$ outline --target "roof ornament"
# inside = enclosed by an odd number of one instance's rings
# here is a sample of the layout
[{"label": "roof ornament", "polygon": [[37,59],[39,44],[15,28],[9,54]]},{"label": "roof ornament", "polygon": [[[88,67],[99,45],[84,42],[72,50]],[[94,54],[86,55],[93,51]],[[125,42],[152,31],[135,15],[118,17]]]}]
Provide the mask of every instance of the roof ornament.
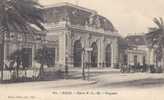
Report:
[{"label": "roof ornament", "polygon": [[88,27],[89,25],[89,24],[88,20],[85,20],[85,26]]},{"label": "roof ornament", "polygon": [[72,15],[76,15],[77,11],[75,9],[73,12],[72,10]]},{"label": "roof ornament", "polygon": [[95,25],[96,23],[96,28],[100,28],[101,26],[101,24],[99,16],[97,16],[95,22],[96,22]]},{"label": "roof ornament", "polygon": [[89,18],[89,25],[92,26],[94,25],[94,18],[95,14],[91,14]]}]

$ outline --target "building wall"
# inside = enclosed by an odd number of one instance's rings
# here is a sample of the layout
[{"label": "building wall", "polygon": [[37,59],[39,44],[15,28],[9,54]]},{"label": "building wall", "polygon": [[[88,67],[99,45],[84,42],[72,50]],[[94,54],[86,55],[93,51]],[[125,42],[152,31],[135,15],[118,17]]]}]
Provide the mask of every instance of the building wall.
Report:
[{"label": "building wall", "polygon": [[[73,56],[74,58],[73,52],[74,48],[74,44],[78,39],[81,42],[82,48],[91,48],[92,43],[96,43],[98,48],[98,67],[102,67],[102,64],[105,63],[106,63],[105,58],[105,49],[108,44],[110,44],[112,48],[112,53],[111,57],[112,59],[111,61],[112,65],[110,66],[114,67],[114,64],[118,63],[118,53],[117,38],[114,38],[110,36],[106,37],[102,35],[97,35],[93,33],[83,33],[82,31],[80,32],[66,30],[68,31],[62,31],[59,37],[59,64],[65,65],[66,56],[68,59],[69,64],[70,62],[70,66],[73,66],[74,61]],[[88,61],[88,53],[85,57],[86,61]]]},{"label": "building wall", "polygon": [[49,31],[48,34],[55,35],[59,36],[58,37],[59,45],[59,60],[58,64],[63,65],[68,64],[73,67],[74,63],[74,45],[76,41],[80,41],[81,46],[82,50],[83,48],[82,55],[84,58],[84,62],[89,62],[90,58],[90,55],[84,50],[87,48],[91,48],[92,44],[96,43],[98,51],[98,60],[97,58],[98,67],[102,67],[104,62],[105,64],[106,62],[106,53],[105,55],[107,45],[111,44],[111,66],[114,67],[114,65],[118,63],[118,46],[117,39],[119,36],[111,22],[104,17],[96,13],[93,13],[93,11],[85,9],[86,8],[81,9],[81,7],[80,7],[67,3],[62,5],[64,6],[52,7],[44,9],[45,13],[45,25],[48,31]]},{"label": "building wall", "polygon": [[145,57],[145,63],[145,64],[149,64],[146,62],[147,58],[147,56],[145,51],[143,50],[127,50],[128,60],[128,65],[135,65],[135,62],[134,57],[137,56],[137,63],[140,63],[138,64],[143,65],[143,57]]}]

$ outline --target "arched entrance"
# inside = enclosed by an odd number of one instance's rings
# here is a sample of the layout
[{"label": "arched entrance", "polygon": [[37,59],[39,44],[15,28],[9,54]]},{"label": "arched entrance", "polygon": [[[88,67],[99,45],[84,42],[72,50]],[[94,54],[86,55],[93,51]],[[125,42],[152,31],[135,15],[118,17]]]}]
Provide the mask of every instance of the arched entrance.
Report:
[{"label": "arched entrance", "polygon": [[82,46],[80,40],[76,40],[78,41],[75,41],[74,46],[74,67],[81,67],[81,66],[82,58],[81,60],[82,52]]},{"label": "arched entrance", "polygon": [[106,48],[106,53],[105,51],[106,59],[106,67],[111,67],[111,58],[112,54],[111,45],[109,43]]},{"label": "arched entrance", "polygon": [[97,67],[98,57],[98,50],[96,42],[94,42],[93,44],[92,42],[91,48],[93,48],[92,52],[91,53],[91,63],[92,67]]}]

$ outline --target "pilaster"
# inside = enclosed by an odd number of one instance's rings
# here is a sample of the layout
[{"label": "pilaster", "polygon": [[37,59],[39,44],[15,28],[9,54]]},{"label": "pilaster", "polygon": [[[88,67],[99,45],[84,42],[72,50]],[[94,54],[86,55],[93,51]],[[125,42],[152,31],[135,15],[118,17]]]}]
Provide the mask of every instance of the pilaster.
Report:
[{"label": "pilaster", "polygon": [[59,64],[63,66],[65,66],[65,62],[66,52],[66,32],[60,32],[62,33],[58,33],[60,34],[59,39],[59,51],[60,49],[59,54]]},{"label": "pilaster", "polygon": [[115,38],[112,42],[112,61],[111,66],[112,68],[115,67],[115,66],[118,62],[118,48],[117,39]]}]

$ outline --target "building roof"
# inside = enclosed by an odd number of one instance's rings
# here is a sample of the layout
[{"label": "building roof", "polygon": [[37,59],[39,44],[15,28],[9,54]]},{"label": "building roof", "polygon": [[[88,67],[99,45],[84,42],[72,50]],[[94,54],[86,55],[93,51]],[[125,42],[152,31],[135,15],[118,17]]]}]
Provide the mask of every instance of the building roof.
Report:
[{"label": "building roof", "polygon": [[26,29],[21,29],[21,27],[14,25],[16,26],[10,25],[9,24],[9,28],[8,26],[10,32],[17,33],[23,34],[21,33],[28,34],[35,34],[46,35],[46,32],[42,30],[41,30],[33,25],[34,26],[29,27]]},{"label": "building roof", "polygon": [[57,7],[67,6],[79,9],[85,11],[93,13],[98,13],[94,10],[93,10],[83,7],[70,3],[66,2],[61,2],[63,3],[58,3],[51,5],[47,5],[43,7],[45,9]]},{"label": "building roof", "polygon": [[130,35],[125,38],[125,39],[127,42],[129,46],[133,46],[146,45],[145,36],[143,35]]},{"label": "building roof", "polygon": [[128,48],[128,44],[127,40],[121,37],[119,37],[118,40],[118,44],[120,49],[127,49]]},{"label": "building roof", "polygon": [[115,27],[113,25],[108,19],[103,16],[99,15],[96,11],[86,8],[82,7],[69,3],[63,2],[65,3],[61,3],[49,6],[44,7],[43,12],[43,13],[45,17],[45,22],[48,23],[52,23],[52,22],[56,23],[62,20],[69,20],[69,22],[73,25],[79,25],[84,26],[91,23],[92,21],[92,26],[96,26],[100,27],[106,31],[110,31],[112,32],[116,31]]}]

